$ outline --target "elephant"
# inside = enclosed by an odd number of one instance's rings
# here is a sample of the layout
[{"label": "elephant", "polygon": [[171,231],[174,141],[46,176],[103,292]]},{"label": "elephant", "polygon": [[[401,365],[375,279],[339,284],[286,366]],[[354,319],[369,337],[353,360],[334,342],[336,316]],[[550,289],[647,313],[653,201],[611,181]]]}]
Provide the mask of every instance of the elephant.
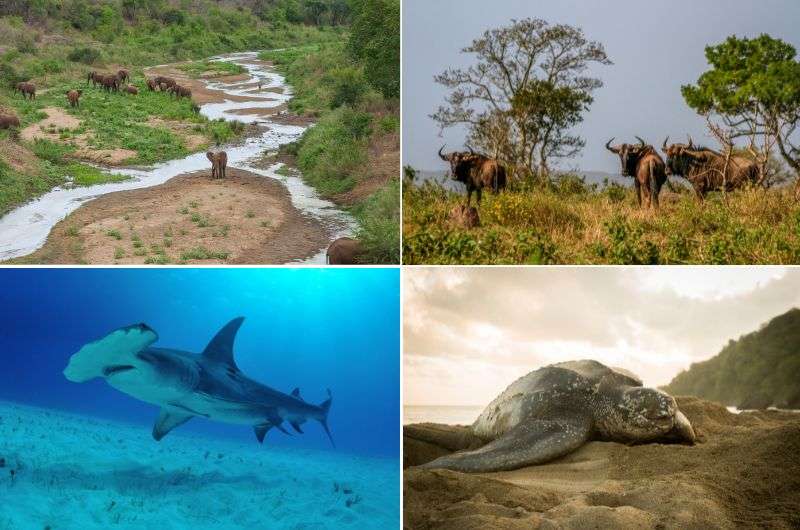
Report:
[{"label": "elephant", "polygon": [[326,263],[330,265],[342,265],[355,264],[358,257],[364,253],[363,247],[360,242],[352,238],[347,237],[343,237],[333,241],[329,246],[326,253]]},{"label": "elephant", "polygon": [[74,90],[69,90],[66,94],[68,100],[71,107],[77,107],[79,104],[79,100],[82,94],[82,90],[76,90],[72,89]]},{"label": "elephant", "polygon": [[21,82],[16,85],[15,90],[20,92],[23,96],[23,98],[29,97],[29,99],[35,99],[36,92],[36,88],[34,84],[30,82]]},{"label": "elephant", "polygon": [[226,152],[222,151],[216,152],[209,151],[205,154],[212,164],[212,169],[211,178],[219,178],[224,179],[226,176],[227,156]]}]

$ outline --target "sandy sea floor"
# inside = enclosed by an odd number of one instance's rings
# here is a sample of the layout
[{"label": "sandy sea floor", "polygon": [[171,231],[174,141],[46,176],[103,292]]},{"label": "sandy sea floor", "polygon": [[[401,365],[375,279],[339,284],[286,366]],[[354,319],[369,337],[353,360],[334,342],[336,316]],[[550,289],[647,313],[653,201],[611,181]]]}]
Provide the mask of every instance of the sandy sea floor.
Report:
[{"label": "sandy sea floor", "polygon": [[436,424],[406,425],[404,429],[404,525],[408,529],[651,529],[656,530],[681,529],[800,528],[800,415],[794,412],[770,411],[731,413],[721,405],[691,397],[678,397],[679,407],[693,424],[699,440],[694,446],[655,444],[631,446],[610,442],[589,442],[575,452],[550,463],[506,472],[479,474],[467,474],[444,470],[421,470],[413,467],[454,451],[481,446],[465,427]]},{"label": "sandy sea floor", "polygon": [[319,451],[270,446],[268,438],[263,446],[232,441],[174,432],[158,443],[151,438],[149,427],[111,422],[106,420],[0,401],[0,530],[50,529],[157,528],[161,530],[240,528],[253,529],[396,528],[399,520],[399,464],[398,460],[361,457],[337,451]]}]

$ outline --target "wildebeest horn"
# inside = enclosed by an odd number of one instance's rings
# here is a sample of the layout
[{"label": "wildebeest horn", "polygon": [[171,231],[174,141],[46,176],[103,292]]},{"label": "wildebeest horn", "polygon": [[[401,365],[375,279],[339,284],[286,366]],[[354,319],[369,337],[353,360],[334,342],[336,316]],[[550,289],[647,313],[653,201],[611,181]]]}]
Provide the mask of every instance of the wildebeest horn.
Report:
[{"label": "wildebeest horn", "polygon": [[646,144],[646,143],[641,137],[637,136],[635,136],[640,143],[643,148]]},{"label": "wildebeest horn", "polygon": [[688,146],[690,149],[693,148],[693,141],[691,136],[687,134],[688,140]]},{"label": "wildebeest horn", "polygon": [[668,141],[669,137],[667,136],[664,141],[662,148],[662,150],[666,151],[668,147]]},{"label": "wildebeest horn", "polygon": [[615,138],[616,137],[613,137],[606,143],[605,148],[612,152],[617,153],[617,152],[618,151],[611,147],[611,144]]},{"label": "wildebeest horn", "polygon": [[442,152],[445,146],[446,145],[443,145],[438,152],[439,157],[443,160],[447,161],[448,159]]},{"label": "wildebeest horn", "polygon": [[473,149],[470,145],[467,145],[467,147],[470,151],[470,152],[473,156],[475,153]]}]

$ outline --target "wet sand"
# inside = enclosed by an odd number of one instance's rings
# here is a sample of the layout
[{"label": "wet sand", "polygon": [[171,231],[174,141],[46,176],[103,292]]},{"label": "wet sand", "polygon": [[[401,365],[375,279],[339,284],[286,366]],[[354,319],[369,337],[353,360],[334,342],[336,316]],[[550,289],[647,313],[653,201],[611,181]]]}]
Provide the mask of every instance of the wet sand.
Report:
[{"label": "wet sand", "polygon": [[[279,264],[312,256],[327,242],[327,233],[318,223],[299,212],[292,204],[289,192],[281,182],[238,169],[228,168],[226,179],[211,179],[207,170],[179,175],[158,186],[110,193],[88,202],[58,223],[50,233],[44,246],[32,254],[14,261],[20,263],[144,264],[160,260],[175,263]],[[216,255],[205,259],[182,259],[185,253],[201,247]]]},{"label": "wet sand", "polygon": [[564,528],[577,529],[618,528],[669,529],[800,528],[800,413],[770,411],[731,414],[722,405],[690,397],[680,397],[679,406],[692,423],[700,441],[694,446],[654,444],[631,446],[608,442],[590,442],[574,453],[548,464],[499,473],[467,474],[444,470],[421,470],[411,467],[456,450],[480,445],[464,427],[429,424],[408,425],[404,429],[404,527],[411,529],[509,529]]}]

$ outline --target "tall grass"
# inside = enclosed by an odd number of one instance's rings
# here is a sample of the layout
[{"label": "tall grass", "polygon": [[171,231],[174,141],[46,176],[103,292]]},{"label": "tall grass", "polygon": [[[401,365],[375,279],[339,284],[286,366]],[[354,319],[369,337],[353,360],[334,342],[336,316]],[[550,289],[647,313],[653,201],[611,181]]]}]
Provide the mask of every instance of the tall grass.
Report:
[{"label": "tall grass", "polygon": [[481,227],[469,230],[458,227],[449,220],[450,209],[464,201],[464,195],[445,191],[440,186],[428,184],[420,187],[406,186],[403,195],[404,263],[415,264],[507,264],[530,263],[623,264],[775,264],[800,263],[800,204],[790,190],[750,189],[724,195],[714,194],[701,204],[688,192],[662,192],[662,207],[658,212],[643,210],[636,205],[633,190],[611,187],[573,191],[555,188],[515,190],[495,196],[485,194],[480,209]]}]

